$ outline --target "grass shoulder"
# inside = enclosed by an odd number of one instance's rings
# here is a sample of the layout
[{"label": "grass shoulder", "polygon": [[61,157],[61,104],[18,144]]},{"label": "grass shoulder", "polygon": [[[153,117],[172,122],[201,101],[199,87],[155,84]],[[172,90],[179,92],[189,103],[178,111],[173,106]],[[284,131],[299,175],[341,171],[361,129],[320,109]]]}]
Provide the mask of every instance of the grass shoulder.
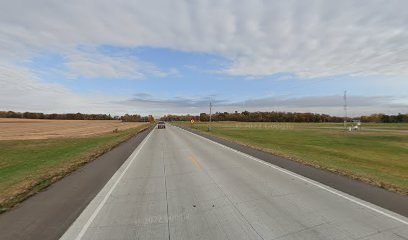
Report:
[{"label": "grass shoulder", "polygon": [[[393,191],[408,195],[408,144],[408,134],[405,130],[408,125],[403,125],[369,124],[367,131],[353,132],[342,131],[340,124],[321,124],[261,123],[217,122],[212,124],[212,131],[208,133],[208,123],[200,123],[192,125],[188,123],[175,123],[185,127],[189,127],[230,141],[248,146],[309,165],[318,168],[324,169],[378,186]],[[397,129],[388,131],[376,131],[376,129],[388,129],[386,128]]]},{"label": "grass shoulder", "polygon": [[120,131],[114,131],[110,133],[91,137],[75,138],[61,138],[38,140],[8,140],[0,141],[0,182],[0,213],[9,209],[41,190],[103,154],[109,151],[116,146],[132,137],[151,126],[152,125],[147,124],[136,127]]}]

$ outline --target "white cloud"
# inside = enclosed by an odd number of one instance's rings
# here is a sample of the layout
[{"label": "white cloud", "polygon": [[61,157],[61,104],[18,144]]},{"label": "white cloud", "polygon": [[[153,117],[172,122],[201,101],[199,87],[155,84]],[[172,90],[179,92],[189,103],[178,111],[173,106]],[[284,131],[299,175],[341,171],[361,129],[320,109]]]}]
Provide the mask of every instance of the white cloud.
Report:
[{"label": "white cloud", "polygon": [[[118,1],[114,3],[110,1],[44,1],[40,2],[17,0],[13,1],[1,0],[0,5],[2,12],[0,19],[0,52],[8,58],[18,58],[43,51],[69,51],[79,44],[92,45],[110,45],[127,47],[150,46],[219,54],[231,60],[231,65],[224,68],[225,73],[233,75],[261,76],[282,72],[290,72],[306,78],[344,74],[361,75],[383,75],[408,76],[408,16],[406,12],[408,2],[403,0],[389,1],[374,0],[348,1],[303,0],[279,1],[246,0],[236,1],[229,0],[199,1]],[[72,63],[71,67],[87,75],[94,76],[101,68],[92,61],[81,63]],[[119,76],[131,72],[126,65],[121,68],[106,68],[102,73],[112,76]],[[110,64],[109,59],[104,62]]]},{"label": "white cloud", "polygon": [[71,93],[64,87],[62,85],[42,82],[36,75],[24,68],[9,64],[0,62],[0,101],[2,110],[20,110],[25,111],[27,107],[33,111],[53,111],[63,109],[71,104],[76,105],[80,103],[80,99],[73,99]]},{"label": "white cloud", "polygon": [[[225,112],[242,111],[246,110],[251,111],[279,111],[304,112],[323,113],[338,116],[343,116],[343,96],[337,95],[332,95],[328,96],[310,96],[296,97],[282,96],[268,97],[231,102],[212,95],[213,112]],[[204,97],[177,97],[164,99],[155,97],[148,94],[141,93],[123,101],[114,101],[118,104],[134,107],[141,107],[145,109],[149,109],[157,115],[172,114],[172,113],[181,114],[197,114],[209,111],[209,102],[210,96]],[[382,113],[390,114],[405,113],[408,106],[408,97],[401,98],[386,96],[348,96],[348,110],[349,116],[359,116],[363,114]]]},{"label": "white cloud", "polygon": [[[0,110],[27,111],[35,112],[54,113],[54,112],[61,113],[75,112],[92,113],[104,113],[121,114],[129,112],[127,106],[112,103],[119,98],[107,95],[89,94],[82,96],[74,93],[60,84],[44,82],[37,75],[23,67],[0,62]],[[136,109],[143,113],[143,109]]]},{"label": "white cloud", "polygon": [[174,74],[178,74],[176,70],[164,71],[152,64],[142,61],[131,56],[110,56],[99,52],[95,50],[90,51],[76,51],[65,55],[64,64],[67,68],[72,76],[70,77],[76,77],[81,76],[87,78],[99,78],[122,79],[140,80],[144,79],[148,76],[146,75],[163,77]]},{"label": "white cloud", "polygon": [[[33,56],[50,53],[64,55],[65,65],[72,77],[144,79],[147,75],[162,76],[177,74],[176,70],[164,71],[149,63],[126,56],[108,56],[95,51],[79,51],[77,46],[89,46],[93,48],[103,45],[134,48],[144,46],[168,48],[184,51],[203,52],[219,55],[229,60],[230,65],[223,66],[222,73],[254,77],[270,75],[283,72],[297,75],[304,78],[340,75],[387,75],[402,79],[408,78],[408,1],[363,0],[359,1],[295,0],[270,1],[266,0],[219,0],[177,1],[155,0],[148,1],[126,0],[52,1],[0,0],[0,97],[1,109],[67,112],[71,111],[125,113],[130,105],[132,110],[155,112],[159,114],[173,112],[184,113],[206,111],[205,100],[184,98],[170,99],[138,99],[129,100],[106,96],[78,96],[62,85],[43,82],[38,76],[14,63],[30,60]],[[326,111],[336,115],[339,109],[334,106],[324,106],[331,97],[320,100],[302,99],[280,102],[264,99],[258,103],[258,110],[276,110],[262,103],[287,105],[285,110],[302,111]],[[378,106],[364,105],[355,108],[362,112],[394,112],[406,109],[406,105],[390,104],[404,100],[387,99],[375,100]],[[242,103],[222,103],[222,111],[236,110]],[[302,105],[301,101],[306,101],[310,103],[315,101],[322,106]]]},{"label": "white cloud", "polygon": [[[18,66],[0,62],[0,110],[28,111],[34,111],[50,113],[59,112],[107,113],[120,115],[126,113],[152,114],[159,116],[172,113],[181,114],[197,114],[201,112],[208,112],[208,105],[210,97],[214,106],[214,111],[241,111],[245,110],[254,111],[292,111],[325,113],[342,116],[342,109],[343,101],[342,96],[316,96],[294,97],[284,96],[268,97],[231,102],[217,96],[183,97],[162,98],[145,93],[140,93],[130,97],[126,96],[121,97],[95,94],[77,95],[62,85],[42,81],[36,74]],[[349,96],[348,99],[350,116],[356,116],[362,114],[368,114],[380,112],[394,114],[399,112],[404,113],[408,107],[408,98],[384,96]]]}]

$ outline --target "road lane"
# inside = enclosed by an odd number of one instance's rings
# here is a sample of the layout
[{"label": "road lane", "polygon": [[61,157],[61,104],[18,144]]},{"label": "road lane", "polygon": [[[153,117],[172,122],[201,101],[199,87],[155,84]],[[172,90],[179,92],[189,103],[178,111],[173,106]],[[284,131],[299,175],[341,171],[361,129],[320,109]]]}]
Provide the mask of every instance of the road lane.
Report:
[{"label": "road lane", "polygon": [[272,167],[268,167],[241,154],[173,126],[169,126],[165,129],[153,131],[102,190],[61,239],[404,239],[408,238],[408,227],[406,218],[364,202],[369,208],[349,200],[360,201],[351,197],[347,199],[316,186],[313,182],[305,181]]}]

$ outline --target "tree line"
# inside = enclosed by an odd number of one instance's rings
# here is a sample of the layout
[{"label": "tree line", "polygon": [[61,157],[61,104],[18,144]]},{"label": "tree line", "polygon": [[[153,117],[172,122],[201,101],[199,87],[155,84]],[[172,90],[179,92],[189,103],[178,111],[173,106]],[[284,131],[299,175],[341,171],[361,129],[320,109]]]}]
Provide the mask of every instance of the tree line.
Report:
[{"label": "tree line", "polygon": [[394,115],[378,114],[374,114],[367,116],[361,116],[360,119],[363,122],[368,122],[387,123],[408,123],[408,114],[404,114],[398,113],[400,114]]},{"label": "tree line", "polygon": [[[246,111],[240,112],[236,111],[232,113],[224,112],[217,112],[212,115],[212,121],[230,121],[253,122],[343,122],[345,118],[325,114],[309,113],[287,112],[250,112]],[[118,116],[112,116],[109,114],[94,114],[72,113],[66,113],[60,114],[54,113],[50,114],[31,112],[0,111],[0,118],[14,118],[37,119],[79,120],[121,120],[124,122],[154,122],[153,115],[143,116],[137,114]],[[408,114],[387,115],[379,113],[366,116],[362,116],[355,118],[347,118],[347,122],[357,118],[363,122],[390,123],[408,123]],[[196,121],[209,121],[209,114],[205,113],[201,113],[198,115],[165,115],[159,120],[166,121],[189,121],[193,119]]]},{"label": "tree line", "polygon": [[131,115],[126,114],[123,116],[119,118],[124,122],[154,122],[154,119],[152,115],[146,116],[142,116],[137,114]]},{"label": "tree line", "polygon": [[[309,113],[287,112],[247,112],[249,111],[239,112],[235,111],[234,113],[222,112],[217,112],[211,116],[213,121],[230,121],[253,122],[344,122],[344,117],[333,116],[326,114]],[[363,116],[356,118],[347,118],[347,122],[357,118],[363,122],[394,123],[408,122],[408,114],[389,115],[383,114],[374,114],[367,116]],[[160,119],[163,121],[188,121],[192,120],[205,122],[209,120],[209,115],[206,113],[200,113],[200,115],[166,115]]]},{"label": "tree line", "polygon": [[60,114],[54,113],[49,114],[34,112],[24,112],[4,111],[0,111],[0,118],[13,118],[36,119],[43,119],[66,120],[121,120],[124,122],[145,122],[154,121],[154,119],[151,115],[147,116],[143,116],[136,114],[131,115],[127,114],[123,116],[112,116],[109,114],[95,114],[73,113],[64,113]]}]

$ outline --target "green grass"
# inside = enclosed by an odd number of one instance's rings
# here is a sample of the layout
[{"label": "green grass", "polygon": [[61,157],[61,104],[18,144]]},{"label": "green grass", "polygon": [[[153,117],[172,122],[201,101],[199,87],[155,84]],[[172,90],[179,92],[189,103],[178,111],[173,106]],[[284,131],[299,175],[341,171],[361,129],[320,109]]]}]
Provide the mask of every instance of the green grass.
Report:
[{"label": "green grass", "polygon": [[[347,132],[341,129],[342,124],[325,123],[321,124],[305,123],[251,123],[222,122],[213,124],[211,134],[236,142],[247,145],[317,167],[322,168],[368,182],[404,194],[408,194],[408,132],[400,131],[408,128],[408,124],[373,124],[363,125],[363,131],[357,132]],[[208,123],[195,123],[194,128],[201,131],[207,132]],[[393,131],[374,131],[378,129],[389,129]],[[190,128],[192,124],[179,123]]]},{"label": "green grass", "polygon": [[0,213],[12,207],[18,203],[69,173],[100,155],[108,151],[118,144],[130,138],[150,125],[143,125],[139,127],[104,135],[86,138],[66,138],[42,140],[22,140],[0,141]]}]

